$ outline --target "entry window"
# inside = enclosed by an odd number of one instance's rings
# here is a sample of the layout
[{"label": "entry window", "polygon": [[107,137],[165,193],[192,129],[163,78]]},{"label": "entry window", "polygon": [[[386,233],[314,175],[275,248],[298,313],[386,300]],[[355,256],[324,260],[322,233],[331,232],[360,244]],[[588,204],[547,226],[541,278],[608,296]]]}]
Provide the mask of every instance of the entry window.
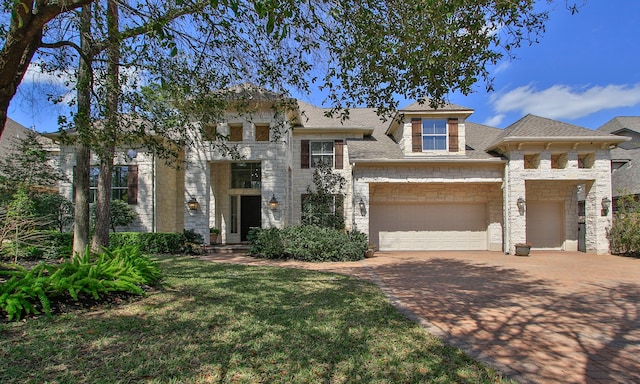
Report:
[{"label": "entry window", "polygon": [[239,209],[238,208],[238,200],[239,202],[238,196],[234,195],[230,197],[230,233],[234,234],[239,232],[238,231],[238,223],[239,225],[238,213]]},{"label": "entry window", "polygon": [[261,163],[231,163],[231,188],[236,189],[261,189]]},{"label": "entry window", "polygon": [[310,163],[313,168],[318,167],[322,164],[332,166],[334,161],[334,141],[316,141],[310,143]]},{"label": "entry window", "polygon": [[443,119],[422,119],[422,147],[423,151],[447,150],[447,121]]}]

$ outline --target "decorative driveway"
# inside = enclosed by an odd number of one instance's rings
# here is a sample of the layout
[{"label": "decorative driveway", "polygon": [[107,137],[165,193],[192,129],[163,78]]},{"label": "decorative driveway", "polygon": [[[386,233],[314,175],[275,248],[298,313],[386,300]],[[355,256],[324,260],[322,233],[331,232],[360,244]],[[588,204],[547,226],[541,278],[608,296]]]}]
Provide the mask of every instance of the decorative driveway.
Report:
[{"label": "decorative driveway", "polygon": [[378,284],[396,307],[408,317],[422,325],[430,332],[518,382],[525,383],[640,383],[640,259],[572,252],[553,252],[533,251],[529,257],[506,255],[499,252],[409,252],[377,253],[376,257],[359,262],[326,263],[278,262],[228,255],[207,255],[205,259],[223,262],[291,267],[337,272],[371,280]]}]

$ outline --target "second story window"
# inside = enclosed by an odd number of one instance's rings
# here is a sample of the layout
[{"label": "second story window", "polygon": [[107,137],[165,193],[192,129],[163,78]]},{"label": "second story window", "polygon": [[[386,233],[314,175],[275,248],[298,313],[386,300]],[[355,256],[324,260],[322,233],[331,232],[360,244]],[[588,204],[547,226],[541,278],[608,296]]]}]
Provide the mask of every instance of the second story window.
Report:
[{"label": "second story window", "polygon": [[440,151],[459,152],[458,122],[457,118],[442,119],[420,118],[411,118],[412,152],[421,152]]},{"label": "second story window", "polygon": [[422,151],[432,151],[447,150],[447,121],[443,119],[422,119]]},{"label": "second story window", "polygon": [[301,169],[306,169],[318,167],[322,163],[323,163],[336,169],[343,169],[344,165],[344,152],[345,142],[341,140],[312,141],[308,140],[301,140],[300,145],[301,164]]},{"label": "second story window", "polygon": [[239,142],[243,140],[243,125],[241,124],[229,124],[229,139],[230,141]]},{"label": "second story window", "polygon": [[317,167],[322,164],[333,165],[334,153],[334,141],[323,141],[321,142],[310,142],[310,163],[312,167]]}]

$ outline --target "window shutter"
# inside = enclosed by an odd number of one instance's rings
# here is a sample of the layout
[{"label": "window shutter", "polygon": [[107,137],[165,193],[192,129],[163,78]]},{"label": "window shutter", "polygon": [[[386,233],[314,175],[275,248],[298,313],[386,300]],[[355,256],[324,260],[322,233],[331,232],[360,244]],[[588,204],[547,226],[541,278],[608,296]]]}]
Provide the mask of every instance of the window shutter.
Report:
[{"label": "window shutter", "polygon": [[412,121],[412,152],[422,152],[422,118],[412,118],[411,123]]},{"label": "window shutter", "polygon": [[301,143],[301,169],[308,169],[309,167],[310,155],[310,149],[309,140],[302,140]]},{"label": "window shutter", "polygon": [[341,140],[335,140],[334,145],[335,161],[335,169],[343,169],[344,146],[344,142]]},{"label": "window shutter", "polygon": [[128,204],[135,205],[138,201],[137,197],[138,191],[138,165],[128,165],[127,181],[128,191]]},{"label": "window shutter", "polygon": [[457,152],[459,151],[458,147],[459,143],[458,138],[458,120],[459,119],[455,118],[448,119],[449,141],[449,152]]}]

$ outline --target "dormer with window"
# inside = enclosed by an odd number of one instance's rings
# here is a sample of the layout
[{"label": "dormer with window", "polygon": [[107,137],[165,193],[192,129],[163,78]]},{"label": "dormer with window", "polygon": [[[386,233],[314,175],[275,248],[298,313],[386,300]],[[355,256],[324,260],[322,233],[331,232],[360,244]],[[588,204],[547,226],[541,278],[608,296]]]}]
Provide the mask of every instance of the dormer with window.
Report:
[{"label": "dormer with window", "polygon": [[422,104],[415,103],[399,111],[399,116],[404,118],[398,123],[392,124],[387,131],[387,135],[391,136],[401,147],[406,156],[431,156],[454,155],[465,155],[465,119],[472,114],[473,110],[453,104],[447,104],[435,109],[426,102]]}]

